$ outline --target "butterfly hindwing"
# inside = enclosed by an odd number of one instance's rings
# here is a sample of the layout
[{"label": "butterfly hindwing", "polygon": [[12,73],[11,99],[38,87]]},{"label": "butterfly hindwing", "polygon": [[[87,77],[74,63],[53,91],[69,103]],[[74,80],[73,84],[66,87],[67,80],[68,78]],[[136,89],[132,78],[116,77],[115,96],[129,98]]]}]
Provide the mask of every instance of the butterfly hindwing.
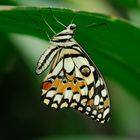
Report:
[{"label": "butterfly hindwing", "polygon": [[[93,88],[94,90],[94,92],[91,90],[91,93],[95,93],[93,95],[92,97],[93,101],[91,100],[88,101],[93,102],[93,104],[90,104],[91,109],[88,110],[92,110],[92,113],[90,113],[90,116],[88,112],[87,114],[93,119],[96,119],[98,122],[103,123],[107,122],[109,120],[110,114],[110,100],[108,90],[103,77],[102,76],[100,72],[96,66],[87,54],[83,48],[79,45],[79,47],[83,53],[88,62],[89,62],[92,73],[93,73],[94,81],[93,85],[90,84],[91,89]],[[89,96],[90,94],[90,89],[89,91]]]}]

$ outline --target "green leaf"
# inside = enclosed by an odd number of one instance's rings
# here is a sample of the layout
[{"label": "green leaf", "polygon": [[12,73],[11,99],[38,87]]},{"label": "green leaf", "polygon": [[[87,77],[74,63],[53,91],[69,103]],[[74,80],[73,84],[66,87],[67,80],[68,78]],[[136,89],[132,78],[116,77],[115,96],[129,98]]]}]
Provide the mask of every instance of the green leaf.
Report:
[{"label": "green leaf", "polygon": [[[105,26],[85,28],[77,28],[75,38],[80,45],[87,51],[89,55],[94,61],[105,76],[116,81],[121,85],[125,87],[130,93],[138,99],[140,99],[139,78],[140,80],[140,66],[139,55],[140,49],[139,45],[140,35],[140,29],[130,24],[126,21],[113,17],[93,13],[78,11],[79,12],[66,9],[52,9],[53,13],[50,11],[50,8],[26,7],[3,7],[0,11],[0,30],[6,32],[12,32],[31,35],[39,37],[44,39],[48,39],[46,35],[44,38],[44,30],[52,37],[53,33],[45,24],[42,15],[56,32],[60,32],[64,28],[54,20],[53,16],[54,14],[63,24],[68,25],[75,16],[74,23],[78,26],[83,25],[88,25],[94,22],[96,23],[100,23],[104,22],[108,24],[109,28]],[[41,27],[41,28],[36,25],[31,19],[34,19]]]}]

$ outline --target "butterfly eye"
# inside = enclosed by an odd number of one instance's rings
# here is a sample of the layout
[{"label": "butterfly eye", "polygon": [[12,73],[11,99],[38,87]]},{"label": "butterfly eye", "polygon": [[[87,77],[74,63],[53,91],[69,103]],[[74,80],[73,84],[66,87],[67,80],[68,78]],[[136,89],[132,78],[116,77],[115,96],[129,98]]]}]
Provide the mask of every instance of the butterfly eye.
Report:
[{"label": "butterfly eye", "polygon": [[74,24],[72,24],[68,27],[72,30],[74,30],[76,27],[76,25]]},{"label": "butterfly eye", "polygon": [[90,75],[91,72],[88,66],[82,66],[80,69],[81,73],[85,76],[86,76],[86,77]]},{"label": "butterfly eye", "polygon": [[71,31],[72,30],[76,28],[74,26],[70,26]]}]

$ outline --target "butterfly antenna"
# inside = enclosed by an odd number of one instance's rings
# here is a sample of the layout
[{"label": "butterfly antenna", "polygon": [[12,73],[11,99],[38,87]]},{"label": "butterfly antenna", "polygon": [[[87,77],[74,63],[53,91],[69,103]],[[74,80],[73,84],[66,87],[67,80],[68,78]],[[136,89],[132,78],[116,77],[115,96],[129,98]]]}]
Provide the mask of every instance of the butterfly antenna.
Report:
[{"label": "butterfly antenna", "polygon": [[55,17],[51,8],[50,9],[52,16],[56,22],[60,24],[61,25],[66,28],[66,25],[65,25],[61,22]]},{"label": "butterfly antenna", "polygon": [[45,18],[42,14],[40,10],[39,11],[39,12],[44,22],[55,35],[56,33],[53,29],[49,24]]},{"label": "butterfly antenna", "polygon": [[[42,33],[45,33],[47,36],[50,42],[50,39],[51,41],[50,37],[47,32],[43,29],[41,25],[39,24],[38,23],[35,19],[25,12],[24,11],[20,11],[29,18],[40,30],[41,28]],[[43,35],[44,37],[44,34]],[[45,35],[45,37],[46,37],[46,36]]]},{"label": "butterfly antenna", "polygon": [[76,28],[88,28],[93,27],[104,26],[109,27],[107,23],[103,22],[104,23],[92,23],[88,25],[84,26],[79,26]]},{"label": "butterfly antenna", "polygon": [[72,24],[73,23],[76,16],[76,14],[75,14],[72,19],[70,23]]}]

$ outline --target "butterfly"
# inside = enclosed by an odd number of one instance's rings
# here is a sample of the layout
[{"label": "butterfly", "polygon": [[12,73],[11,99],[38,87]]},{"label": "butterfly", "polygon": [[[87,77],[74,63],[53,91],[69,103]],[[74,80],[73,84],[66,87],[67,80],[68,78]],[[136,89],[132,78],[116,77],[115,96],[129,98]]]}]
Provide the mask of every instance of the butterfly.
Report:
[{"label": "butterfly", "polygon": [[85,51],[74,39],[74,33],[77,25],[71,23],[71,24],[67,26],[64,30],[54,35],[50,42],[50,46],[48,48],[41,56],[37,64],[36,71],[37,74],[40,74],[46,70],[47,70],[47,74],[42,84],[42,94],[41,96],[44,103],[48,106],[52,107],[56,109],[61,109],[66,107],[70,107],[76,109],[85,114],[97,122],[104,123],[108,121],[110,116],[110,102],[108,90],[104,80],[101,74],[96,66]]}]

